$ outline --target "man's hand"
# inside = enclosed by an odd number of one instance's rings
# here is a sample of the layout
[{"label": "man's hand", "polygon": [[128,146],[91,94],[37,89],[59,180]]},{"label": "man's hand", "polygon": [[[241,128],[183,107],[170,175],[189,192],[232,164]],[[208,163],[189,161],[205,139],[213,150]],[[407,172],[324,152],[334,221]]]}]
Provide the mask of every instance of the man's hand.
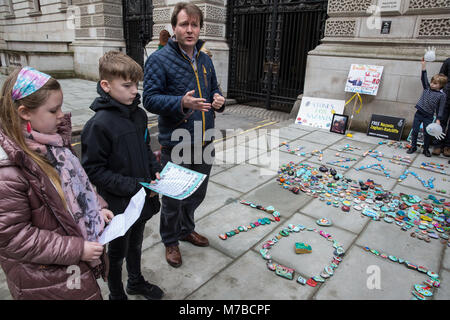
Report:
[{"label": "man's hand", "polygon": [[202,98],[198,98],[194,97],[195,91],[196,90],[194,90],[187,92],[183,97],[181,103],[183,108],[187,108],[191,109],[196,110],[207,112],[209,111],[211,107],[211,103],[206,103],[206,99]]},{"label": "man's hand", "polygon": [[215,93],[213,97],[213,99],[212,106],[216,109],[220,109],[223,105],[225,102],[225,98],[217,93]]}]

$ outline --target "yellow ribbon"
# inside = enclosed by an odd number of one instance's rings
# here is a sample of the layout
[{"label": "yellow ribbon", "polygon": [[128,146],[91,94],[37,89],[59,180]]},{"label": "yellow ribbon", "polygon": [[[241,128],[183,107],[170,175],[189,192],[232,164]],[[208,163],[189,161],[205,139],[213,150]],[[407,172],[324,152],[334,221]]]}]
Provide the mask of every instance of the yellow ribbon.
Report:
[{"label": "yellow ribbon", "polygon": [[356,97],[358,97],[360,102],[360,104],[359,108],[356,112],[356,114],[360,114],[358,113],[360,112],[363,105],[362,99],[359,93],[357,92],[345,103],[344,107],[349,103]]}]

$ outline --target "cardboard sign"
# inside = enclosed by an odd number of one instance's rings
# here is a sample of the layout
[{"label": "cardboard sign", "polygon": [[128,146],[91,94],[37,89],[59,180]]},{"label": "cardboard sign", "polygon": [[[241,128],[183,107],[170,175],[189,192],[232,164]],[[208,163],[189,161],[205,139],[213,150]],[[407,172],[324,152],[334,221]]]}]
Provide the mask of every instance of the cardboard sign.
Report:
[{"label": "cardboard sign", "polygon": [[331,125],[332,118],[334,113],[342,114],[344,109],[345,101],[343,100],[338,100],[317,98],[307,97],[303,97],[301,103],[300,107],[295,123],[297,124],[301,124],[324,129],[329,129]]},{"label": "cardboard sign", "polygon": [[402,135],[403,130],[405,123],[405,119],[403,118],[392,117],[383,115],[377,115],[373,114],[371,120],[369,124],[367,135],[387,139],[399,141]]},{"label": "cardboard sign", "polygon": [[378,90],[384,66],[380,66],[362,65],[352,64],[347,79],[345,88],[345,92],[349,92],[372,95],[377,95]]}]

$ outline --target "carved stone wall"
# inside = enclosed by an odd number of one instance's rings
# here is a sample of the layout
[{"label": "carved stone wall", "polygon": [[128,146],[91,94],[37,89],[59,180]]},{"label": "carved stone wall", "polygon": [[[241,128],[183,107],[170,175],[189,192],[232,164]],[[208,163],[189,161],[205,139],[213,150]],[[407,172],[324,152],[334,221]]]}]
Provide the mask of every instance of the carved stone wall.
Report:
[{"label": "carved stone wall", "polygon": [[365,13],[369,6],[373,4],[373,0],[329,0],[328,5],[328,13],[330,16],[334,14],[350,13],[353,12]]},{"label": "carved stone wall", "polygon": [[330,19],[326,21],[325,36],[330,37],[330,36],[337,37],[354,37],[356,33],[356,20],[330,20]]},{"label": "carved stone wall", "polygon": [[441,9],[442,8],[450,8],[450,1],[446,0],[410,0],[409,7],[409,9],[420,9],[437,8]]},{"label": "carved stone wall", "polygon": [[417,37],[422,38],[450,38],[450,16],[445,17],[433,18],[421,18],[420,21],[418,30]]}]

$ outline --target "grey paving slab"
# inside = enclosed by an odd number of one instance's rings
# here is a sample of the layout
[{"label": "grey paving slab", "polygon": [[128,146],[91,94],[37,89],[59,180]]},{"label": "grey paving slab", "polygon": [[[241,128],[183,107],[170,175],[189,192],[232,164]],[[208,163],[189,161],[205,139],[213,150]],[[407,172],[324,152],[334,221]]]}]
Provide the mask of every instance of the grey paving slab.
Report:
[{"label": "grey paving slab", "polygon": [[344,136],[320,129],[317,130],[312,132],[302,137],[302,140],[304,140],[312,142],[319,142],[322,144],[328,145],[328,146],[332,145],[336,143],[344,138]]},{"label": "grey paving slab", "polygon": [[292,127],[283,127],[276,130],[277,129],[272,130],[267,134],[272,135],[273,135],[277,137],[282,141],[287,140],[285,141],[290,141],[296,139],[297,139],[310,133],[311,132],[303,129]]},{"label": "grey paving slab", "polygon": [[246,147],[245,145],[238,145],[235,147],[229,148],[223,151],[215,152],[215,163],[219,165],[225,164],[228,165],[233,165],[240,164],[250,159],[255,158],[259,155],[263,155],[266,151],[253,148]]},{"label": "grey paving slab", "polygon": [[231,168],[237,165],[238,164],[218,164],[214,163],[211,169],[210,176],[213,176],[221,172]]},{"label": "grey paving slab", "polygon": [[450,271],[450,247],[447,246],[447,247],[444,252],[443,262],[442,264],[443,268],[444,268]]},{"label": "grey paving slab", "polygon": [[[360,141],[351,139],[352,138],[342,138],[344,139],[340,140],[336,143],[330,146],[330,148],[339,152],[344,152],[361,156],[368,150],[370,150],[376,147],[376,144],[373,144]],[[343,148],[347,145],[354,148],[354,150],[343,150]]]},{"label": "grey paving slab", "polygon": [[388,159],[392,159],[394,155],[395,156],[400,156],[411,160],[411,162],[415,160],[418,156],[419,155],[418,153],[408,154],[406,153],[407,149],[403,149],[392,147],[387,146],[389,145],[383,144],[382,145],[378,145],[373,149],[375,150],[382,153],[384,158]]},{"label": "grey paving slab", "polygon": [[[311,156],[310,152],[317,150],[321,150],[319,151],[326,149],[328,146],[324,144],[316,143],[315,143],[301,139],[297,139],[288,143],[288,144],[280,147],[279,149],[280,151],[289,153],[288,149],[289,150],[294,150],[296,155],[297,154],[298,154],[305,157],[309,157]],[[296,151],[295,150],[297,149],[300,148],[300,150]],[[306,155],[301,155],[304,153]]]},{"label": "grey paving slab", "polygon": [[211,247],[197,247],[185,242],[180,242],[180,251],[182,255],[183,264],[178,268],[174,268],[168,265],[165,259],[165,246],[161,243],[156,245],[144,251],[142,258],[142,272],[147,281],[156,284],[166,293],[164,299],[183,299],[200,286],[206,282],[219,272],[223,267],[231,262],[231,259]]},{"label": "grey paving slab", "polygon": [[439,240],[433,239],[429,243],[410,236],[413,229],[406,231],[402,231],[401,228],[394,223],[390,224],[381,220],[379,221],[371,221],[366,229],[357,240],[357,244],[363,247],[367,246],[376,250],[404,259],[420,266],[423,266],[435,272],[439,270],[439,263],[443,247]]},{"label": "grey paving slab", "polygon": [[314,131],[318,129],[311,126],[300,124],[293,123],[292,124],[293,120],[288,123],[282,123],[286,126],[290,128],[300,129],[306,131]]},{"label": "grey paving slab", "polygon": [[235,201],[239,199],[240,193],[236,191],[226,188],[211,181],[209,181],[206,195],[205,199],[195,212],[195,219],[196,221],[200,219],[206,215],[227,204]]},{"label": "grey paving slab", "polygon": [[283,165],[287,164],[291,162],[295,163],[301,163],[305,161],[306,157],[297,156],[297,155],[284,152],[277,150],[279,149],[274,149],[269,152],[262,154],[245,162],[262,168],[271,170],[276,171]]},{"label": "grey paving slab", "polygon": [[359,170],[359,171],[353,168],[347,171],[344,176],[347,178],[349,178],[357,181],[361,180],[365,182],[369,179],[373,180],[376,184],[381,184],[384,189],[386,190],[390,190],[396,185],[397,181],[396,179],[390,178],[389,178],[375,174],[366,170]]},{"label": "grey paving slab", "polygon": [[262,168],[249,164],[244,163],[217,174],[211,177],[210,180],[224,186],[228,187],[228,188],[242,192],[247,192],[265,182],[275,177],[277,172],[270,170]]},{"label": "grey paving slab", "polygon": [[354,141],[358,141],[376,145],[377,144],[381,141],[383,141],[382,139],[375,137],[369,136],[365,133],[352,131],[348,131],[346,132],[352,134],[352,137],[348,137],[348,139],[350,139]]},{"label": "grey paving slab", "polygon": [[450,166],[448,162],[450,158],[446,157],[442,156],[444,155],[438,156],[433,156],[429,158],[424,156],[422,153],[418,154],[416,152],[416,157],[411,166],[415,168],[421,168],[422,163],[431,163],[440,164],[444,169],[444,174],[450,175]]},{"label": "grey paving slab", "polygon": [[318,300],[341,300],[345,299],[352,300],[409,300],[412,298],[411,291],[414,284],[419,284],[428,278],[425,274],[411,270],[400,264],[392,262],[366,252],[361,247],[353,246],[347,253],[342,262],[341,262],[335,275],[326,281],[314,298]]},{"label": "grey paving slab", "polygon": [[211,246],[231,257],[235,258],[241,255],[255,245],[260,239],[268,234],[278,227],[286,218],[283,216],[280,217],[280,222],[273,222],[268,225],[262,225],[244,232],[238,234],[225,240],[220,239],[219,235],[236,229],[241,226],[256,222],[259,218],[269,217],[269,215],[261,211],[239,203],[237,201],[220,209],[197,222],[195,228],[199,230],[198,232],[208,237]]},{"label": "grey paving slab", "polygon": [[242,199],[266,206],[273,206],[278,211],[279,211],[282,217],[290,217],[295,212],[313,199],[303,193],[295,194],[286,190],[280,186],[278,182],[274,180],[266,183],[242,197]]},{"label": "grey paving slab", "polygon": [[[369,156],[364,158],[352,168],[358,169],[363,166],[367,167],[371,165],[378,164],[383,165],[385,169],[389,174],[393,178],[397,178],[401,176],[404,172],[406,168],[405,166],[389,162],[390,161],[384,158],[380,161],[372,157]],[[367,172],[365,171],[374,173],[378,175],[384,176],[384,172],[376,169],[382,169],[378,166],[362,170],[360,171]]]},{"label": "grey paving slab", "polygon": [[266,268],[265,264],[257,253],[251,251],[246,253],[225,269],[219,274],[187,298],[194,300],[232,300],[305,300],[314,292],[314,288],[300,285],[294,280],[288,280],[280,277]]},{"label": "grey paving slab", "polygon": [[[326,218],[332,221],[335,226],[345,230],[347,230],[356,234],[361,232],[364,227],[365,227],[369,220],[368,218],[361,215],[360,212],[352,208],[351,208],[350,212],[345,212],[341,210],[341,204],[337,209],[331,205],[327,205],[326,201],[322,201],[316,198],[300,210],[300,212],[309,216],[316,220],[322,218]],[[330,201],[334,201],[334,197],[330,197]]]},{"label": "grey paving slab", "polygon": [[[416,173],[421,179],[425,180],[427,187],[423,185],[423,184],[419,179],[415,177],[411,174],[408,175],[407,178],[401,181],[399,185],[402,185],[421,190],[427,190],[427,192],[442,196],[443,195],[437,192],[439,190],[445,190],[446,194],[450,194],[450,178],[448,175],[444,175],[417,168],[409,168],[408,170]],[[430,188],[428,182],[434,178],[432,182],[435,188]]]},{"label": "grey paving slab", "polygon": [[250,148],[254,148],[266,151],[271,151],[271,150],[279,147],[282,141],[282,140],[278,135],[274,134],[262,133],[260,131],[258,136],[249,137],[249,138],[253,138],[243,142],[244,145],[250,147]]},{"label": "grey paving slab", "polygon": [[[273,261],[295,270],[297,276],[300,275],[307,279],[320,274],[326,266],[329,266],[333,259],[333,253],[335,249],[333,246],[333,242],[326,239],[318,233],[323,231],[332,235],[333,239],[337,241],[345,249],[349,247],[356,237],[356,235],[347,231],[334,227],[322,227],[317,225],[314,219],[298,213],[289,218],[290,219],[274,230],[275,232],[271,234],[252,249],[258,254],[264,242],[271,239],[290,224],[296,225],[300,224],[309,228],[314,228],[318,232],[304,230],[297,233],[290,233],[288,237],[281,238],[269,251]],[[307,243],[311,246],[313,252],[306,254],[295,254],[295,242]],[[265,264],[264,259],[260,256],[260,263]]]},{"label": "grey paving slab", "polygon": [[[341,152],[335,151],[337,150],[327,149],[322,152],[323,157],[321,162],[318,156],[313,156],[308,159],[309,162],[318,164],[320,166],[325,166],[328,168],[335,168],[338,172],[343,173],[347,172],[351,168],[355,166],[363,157],[353,154]],[[351,159],[353,161],[334,163],[332,162],[343,160],[345,158]]]},{"label": "grey paving slab", "polygon": [[[449,300],[450,294],[450,286],[448,285],[441,285],[440,287],[434,290],[434,299],[432,300]],[[440,273],[440,276],[441,284],[446,284],[450,283],[450,271],[446,270],[445,270]]]}]

